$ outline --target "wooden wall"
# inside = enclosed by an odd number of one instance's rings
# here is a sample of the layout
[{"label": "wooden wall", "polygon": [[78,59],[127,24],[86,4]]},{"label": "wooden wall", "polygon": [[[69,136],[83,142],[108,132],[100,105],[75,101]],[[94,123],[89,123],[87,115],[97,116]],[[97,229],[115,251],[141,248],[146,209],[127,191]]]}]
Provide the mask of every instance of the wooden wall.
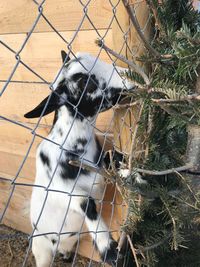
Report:
[{"label": "wooden wall", "polygon": [[[76,36],[71,45],[73,52],[82,51],[86,51],[96,55],[99,53],[99,48],[93,43],[100,35],[105,37],[105,41],[108,46],[112,48],[112,29],[108,27],[113,15],[110,3],[106,0],[93,0],[88,7],[87,14],[95,26],[98,32],[94,29],[90,22],[86,17],[77,34],[76,30],[84,16],[83,7],[78,0],[47,0],[43,6],[43,13],[68,43]],[[9,83],[0,100],[0,115],[12,120],[19,122],[33,129],[37,123],[37,119],[29,120],[23,117],[26,112],[30,110],[49,94],[49,87],[45,84],[38,84],[41,80],[28,70],[20,63],[12,78],[12,82]],[[25,46],[20,54],[20,59],[48,82],[52,82],[61,65],[60,50],[67,50],[67,43],[62,40],[53,30],[41,16],[39,21]],[[37,5],[31,0],[0,0],[0,40],[5,43],[16,52],[20,50],[22,45],[39,13]],[[17,173],[22,162],[33,139],[31,131],[7,121],[0,119],[0,177],[13,179]],[[17,185],[7,211],[2,222],[26,233],[31,231],[29,220],[29,202],[31,191],[31,187],[27,186]],[[0,43],[0,90],[4,86],[17,61],[14,54]],[[35,151],[37,146],[41,139],[36,137],[27,159],[17,179],[17,183],[33,184],[35,173]],[[113,113],[110,111],[100,115],[97,121],[97,126],[99,133],[107,131],[112,141],[112,125],[111,120]],[[10,191],[14,188],[7,181],[0,180],[0,212],[2,213],[9,198]],[[52,123],[52,114],[43,118],[36,132],[46,137]],[[81,253],[89,257],[92,250],[89,245],[85,246],[85,242],[80,249]],[[105,218],[109,223],[112,206],[107,204],[107,208],[104,209]],[[120,219],[115,216],[112,224],[114,229],[119,229]],[[100,52],[100,58],[109,62],[109,59],[105,52]],[[110,188],[107,199],[111,199],[116,188]],[[83,0],[82,3],[89,2]],[[86,238],[87,245],[88,239]]]},{"label": "wooden wall", "polygon": [[[41,80],[23,66],[20,63],[11,81],[21,81],[18,83],[11,82],[3,94],[0,100],[0,114],[5,117],[23,123],[32,128],[34,128],[38,120],[34,119],[30,120],[23,117],[24,114],[30,110],[49,94],[50,90],[46,84],[28,83],[21,83],[26,81],[31,82],[40,82]],[[35,29],[20,55],[21,60],[24,62],[47,81],[51,82],[55,77],[57,72],[61,66],[60,49],[66,50],[67,45],[52,29],[41,16]],[[4,42],[15,51],[19,51],[27,35],[38,15],[38,6],[31,0],[2,0],[0,3],[0,40]],[[31,132],[4,120],[0,120],[0,172],[7,175],[14,176],[22,160],[33,137]],[[84,15],[83,8],[79,1],[63,0],[47,0],[43,6],[43,13],[66,40],[70,42],[75,34],[80,22]],[[89,5],[87,13],[97,29],[100,35],[104,35],[107,30],[105,39],[106,43],[112,47],[112,30],[107,28],[112,16],[111,7],[108,0],[95,0]],[[93,43],[99,36],[86,17],[71,46],[73,52],[82,51],[86,51],[96,55],[99,53],[99,48]],[[2,88],[16,63],[15,55],[0,43],[0,88]],[[27,162],[19,176],[34,177],[34,165],[35,149],[40,141],[37,137],[29,155],[30,165]],[[100,115],[97,121],[97,127],[100,133],[106,130],[111,131],[110,120],[112,116],[112,111]],[[43,118],[38,128],[37,132],[45,136],[47,134],[51,124],[53,114]],[[109,59],[105,52],[101,52],[100,57],[108,62]]]}]

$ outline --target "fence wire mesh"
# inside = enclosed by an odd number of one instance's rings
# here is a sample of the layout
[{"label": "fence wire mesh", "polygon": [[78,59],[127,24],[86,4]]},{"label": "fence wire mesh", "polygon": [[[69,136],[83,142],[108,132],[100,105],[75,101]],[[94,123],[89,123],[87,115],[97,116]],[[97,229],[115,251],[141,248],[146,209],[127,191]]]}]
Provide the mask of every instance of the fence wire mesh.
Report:
[{"label": "fence wire mesh", "polygon": [[[82,165],[87,159],[81,156],[79,170],[71,191],[54,189],[52,185],[63,153],[74,153],[65,148],[65,144],[69,136],[77,117],[84,117],[73,103],[69,103],[74,111],[70,129],[65,135],[64,141],[60,144],[48,136],[52,122],[52,117],[47,118],[42,116],[48,104],[49,98],[42,113],[37,120],[30,120],[24,119],[23,114],[30,110],[39,101],[50,92],[52,96],[57,79],[65,66],[64,63],[55,78],[53,78],[58,70],[60,49],[65,49],[68,55],[75,58],[77,51],[87,51],[94,55],[96,59],[93,66],[89,70],[83,65],[87,69],[88,75],[92,75],[92,71],[99,58],[113,65],[119,76],[121,74],[116,67],[118,63],[116,59],[101,47],[96,46],[94,41],[98,39],[112,48],[118,53],[135,60],[140,49],[143,49],[143,44],[139,36],[133,30],[133,25],[128,18],[128,26],[124,27],[125,18],[120,16],[123,2],[110,0],[100,1],[94,0],[69,2],[76,7],[71,6],[72,12],[68,12],[66,18],[64,6],[62,11],[62,1],[58,1],[57,7],[61,4],[61,11],[45,12],[49,10],[49,5],[54,6],[53,2],[48,0],[38,1],[33,0],[29,4],[32,9],[26,8],[27,13],[31,11],[32,24],[27,31],[23,25],[17,25],[19,32],[9,34],[9,25],[0,35],[1,66],[2,72],[0,76],[1,90],[1,118],[2,137],[0,186],[2,191],[1,204],[0,222],[10,225],[29,233],[29,245],[24,255],[22,266],[26,266],[31,249],[32,241],[40,236],[47,238],[52,235],[55,240],[50,266],[53,266],[55,257],[62,237],[72,235],[77,237],[74,249],[74,257],[70,266],[77,266],[76,259],[83,235],[92,233],[84,227],[84,220],[80,222],[79,232],[64,231],[69,210],[73,208],[70,203],[74,198],[85,197],[85,195],[77,194],[75,188],[78,181]],[[128,153],[131,143],[133,133],[132,120],[138,121],[131,107],[127,108],[121,113],[116,115],[118,107],[118,101],[114,107],[115,112],[105,113],[109,115],[99,116],[95,125],[96,117],[91,123],[96,135],[101,139],[101,158],[105,151],[113,147],[117,150]],[[119,239],[121,232],[121,218],[125,218],[126,213],[123,201],[116,197],[119,193],[113,183],[110,187],[105,183],[102,198],[95,200],[99,207],[97,229],[101,216],[105,218],[109,234]],[[36,148],[43,140],[60,149],[60,154],[47,186],[34,183],[35,169],[35,160]],[[69,199],[58,231],[42,231],[38,230],[40,222],[49,194],[55,194],[66,195]],[[33,228],[30,233],[28,209],[32,188],[42,188],[44,197],[39,214],[34,223]],[[85,247],[81,249],[81,253],[90,258],[86,266],[91,266],[97,258],[95,240],[98,230],[97,230],[94,242],[90,241],[90,250]],[[62,30],[52,16],[57,12],[64,17],[64,24],[68,24],[72,20],[76,20],[71,30]],[[148,14],[141,23],[140,31],[144,36],[150,24],[150,15]],[[134,13],[145,4],[145,1],[129,1]],[[96,164],[89,162],[97,171],[90,189],[92,191],[98,175],[98,164],[99,158]],[[89,207],[91,192],[88,192],[86,211]],[[123,134],[125,128],[129,133],[125,138]],[[117,211],[120,207],[120,218],[117,217]],[[23,7],[18,7],[17,12],[22,12]],[[0,240],[8,237],[0,235]],[[97,110],[101,110],[102,102]],[[105,264],[105,258],[100,261]],[[56,214],[52,214],[53,221]],[[23,33],[19,34],[21,27]],[[121,75],[121,80],[126,79]],[[79,12],[74,11],[78,7]],[[116,262],[112,266],[118,266]],[[130,41],[134,38],[134,43]]]}]

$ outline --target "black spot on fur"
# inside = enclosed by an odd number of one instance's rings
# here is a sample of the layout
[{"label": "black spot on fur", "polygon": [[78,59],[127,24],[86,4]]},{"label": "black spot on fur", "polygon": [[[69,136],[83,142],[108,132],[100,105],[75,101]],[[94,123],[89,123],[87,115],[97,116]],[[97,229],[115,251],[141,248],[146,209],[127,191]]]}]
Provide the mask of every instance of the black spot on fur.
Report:
[{"label": "black spot on fur", "polygon": [[59,128],[58,131],[58,132],[62,138],[63,135],[63,132],[61,128]]},{"label": "black spot on fur", "polygon": [[47,172],[47,175],[49,179],[51,179],[51,175],[49,171],[50,170],[45,171]]},{"label": "black spot on fur", "polygon": [[[58,110],[55,110],[53,122],[53,126],[54,126],[58,119]],[[52,126],[52,128],[53,128],[53,127]]]},{"label": "black spot on fur", "polygon": [[75,253],[74,252],[70,252],[69,255],[67,255],[61,254],[63,258],[63,262],[68,263],[72,263],[72,262],[74,258]]},{"label": "black spot on fur", "polygon": [[75,145],[74,145],[73,149],[75,153],[80,155],[81,153],[82,155],[85,150],[85,147],[87,143],[87,140],[84,138],[78,138]]},{"label": "black spot on fur", "polygon": [[48,165],[46,166],[50,167],[50,160],[47,155],[45,155],[41,150],[40,155],[40,157],[44,165]]},{"label": "black spot on fur", "polygon": [[94,160],[93,158],[94,164],[96,164],[100,167],[102,164],[102,160],[104,152],[103,153],[102,148],[98,139],[96,138],[98,137],[95,138],[97,150],[94,156]]},{"label": "black spot on fur", "polygon": [[115,150],[112,150],[111,152],[111,156],[109,152],[106,152],[104,156],[103,161],[105,165],[106,169],[108,169],[108,170],[112,168],[112,164],[114,164],[115,167],[118,171],[120,168],[122,163],[125,162],[125,159],[123,154]]},{"label": "black spot on fur", "polygon": [[81,73],[77,73],[72,76],[71,80],[77,83],[78,88],[79,88],[83,91],[91,93],[96,92],[94,91],[98,88],[99,84],[98,80],[97,80],[95,75],[94,74],[90,75],[85,74]]},{"label": "black spot on fur", "polygon": [[76,179],[78,175],[85,174],[83,175],[87,175],[90,172],[86,170],[79,167],[74,166],[70,164],[69,163],[70,160],[78,160],[79,158],[75,156],[69,155],[66,151],[65,156],[66,154],[66,160],[60,162],[61,172],[61,177],[64,179]]},{"label": "black spot on fur", "polygon": [[54,239],[51,240],[51,241],[53,245],[57,243],[58,242]]},{"label": "black spot on fur", "polygon": [[[78,106],[77,107],[78,112],[77,114],[73,107],[68,105],[67,107],[71,112],[71,113],[74,117],[76,114],[76,118],[83,120],[83,118],[92,117],[96,114],[99,109],[99,106],[101,106],[102,98],[102,96],[99,96],[94,99],[93,99],[90,97],[85,98],[87,97],[82,96],[81,101],[80,101]],[[71,102],[75,105],[76,105],[78,101],[76,99],[75,101],[71,99],[70,102]]]},{"label": "black spot on fur", "polygon": [[85,146],[87,144],[87,140],[84,138],[78,138],[77,141],[77,143],[83,145],[81,146]]},{"label": "black spot on fur", "polygon": [[[83,88],[83,89],[78,92],[77,91],[78,95],[75,97],[69,89],[65,81],[64,81],[59,84],[57,90],[56,88],[57,94],[62,95],[60,94],[65,93],[67,96],[67,101],[65,104],[68,110],[71,114],[72,116],[76,116],[76,119],[84,120],[84,117],[93,117],[97,112],[102,101],[103,95],[99,96],[94,99],[93,99],[86,93],[90,92],[95,88],[90,88],[90,90],[89,89],[89,85],[87,86],[87,90]],[[76,75],[75,80],[79,76],[81,75],[79,74],[74,74]],[[76,110],[76,108],[78,110],[78,114]]]},{"label": "black spot on fur", "polygon": [[97,213],[96,206],[94,199],[91,197],[87,198],[89,199],[84,200],[81,204],[81,209],[85,212],[87,217],[91,220],[96,220],[98,215]]},{"label": "black spot on fur", "polygon": [[70,233],[68,237],[71,237],[76,235],[78,233],[76,232],[72,232],[74,233]]}]

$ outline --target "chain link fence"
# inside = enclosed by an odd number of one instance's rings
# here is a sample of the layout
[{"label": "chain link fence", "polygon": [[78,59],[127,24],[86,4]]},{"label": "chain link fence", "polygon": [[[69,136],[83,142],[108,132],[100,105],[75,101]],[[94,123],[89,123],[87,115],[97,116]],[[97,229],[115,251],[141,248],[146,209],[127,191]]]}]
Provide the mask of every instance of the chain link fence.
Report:
[{"label": "chain link fence", "polygon": [[[30,3],[35,5],[34,22],[26,33],[25,38],[18,38],[17,34],[9,35],[4,32],[0,37],[1,53],[6,55],[1,57],[2,62],[1,67],[3,71],[0,78],[1,88],[1,126],[3,130],[2,145],[6,136],[13,136],[13,148],[11,147],[0,165],[6,167],[1,170],[0,185],[3,196],[1,205],[0,222],[14,226],[16,221],[16,227],[27,232],[31,229],[27,225],[27,214],[28,204],[21,202],[30,201],[32,188],[37,187],[43,188],[44,200],[38,217],[28,237],[29,241],[29,247],[24,253],[24,258],[22,266],[26,266],[27,260],[31,250],[32,240],[41,236],[47,238],[52,235],[56,237],[56,243],[51,262],[52,267],[59,246],[60,238],[65,235],[77,235],[77,241],[74,248],[74,256],[70,266],[76,266],[76,259],[83,235],[90,233],[84,226],[84,221],[80,222],[81,226],[78,233],[62,231],[66,222],[70,204],[66,205],[64,218],[59,231],[47,232],[36,232],[49,193],[65,194],[71,198],[80,196],[75,193],[64,190],[53,190],[50,185],[54,180],[54,176],[59,164],[58,160],[49,183],[46,187],[34,183],[35,166],[32,162],[30,165],[29,158],[33,159],[36,152],[36,145],[45,140],[54,146],[58,146],[60,150],[60,159],[65,152],[69,153],[63,145],[69,136],[69,132],[65,134],[65,139],[62,144],[50,139],[48,135],[52,122],[52,117],[45,119],[40,115],[39,119],[32,121],[24,120],[22,114],[30,110],[33,105],[31,100],[35,103],[45,95],[53,92],[58,78],[64,67],[65,63],[60,69],[54,80],[47,77],[54,77],[48,73],[49,71],[55,74],[59,70],[55,68],[59,63],[58,55],[64,47],[69,58],[76,58],[77,49],[82,52],[86,49],[92,49],[91,53],[96,57],[92,70],[100,57],[113,65],[121,79],[125,79],[116,67],[120,63],[117,58],[110,54],[104,45],[108,45],[119,55],[127,57],[134,62],[144,48],[143,43],[124,8],[122,1],[113,1],[109,0],[100,2],[95,0],[80,1],[76,0],[74,5],[79,7],[79,17],[73,18],[74,14],[65,18],[66,24],[71,20],[76,19],[75,27],[68,35],[53,24],[54,18],[47,11],[49,0],[37,1]],[[92,123],[92,127],[99,138],[102,146],[100,156],[107,150],[113,147],[117,150],[129,154],[134,133],[133,124],[137,122],[137,116],[132,107],[120,108],[119,103],[115,103],[114,111],[98,119],[97,124]],[[121,225],[126,213],[124,205],[114,184],[109,186],[105,183],[104,188],[103,199],[95,199],[99,206],[99,218],[103,215],[107,225],[109,233],[119,240],[121,233]],[[145,1],[129,1],[133,13],[140,28],[140,34],[149,37],[150,33],[150,24],[151,18]],[[95,242],[88,241],[80,253],[91,258],[87,266],[91,266],[97,257]],[[52,57],[56,63],[52,65],[49,61],[45,62],[45,58],[41,56],[42,52],[48,57],[46,50],[49,45],[52,49]],[[18,145],[22,128],[26,133],[24,142],[23,151]],[[43,28],[47,27],[46,36],[37,30],[42,20]],[[25,216],[16,214],[25,204]],[[100,22],[103,21],[103,29],[97,25],[99,21],[94,21],[95,16],[99,17]],[[84,116],[76,111],[71,124],[71,129],[77,116]],[[26,92],[26,97],[21,100],[20,87]],[[18,199],[20,203],[11,208],[13,198]],[[145,5],[146,11],[145,17],[139,16]],[[95,39],[100,40],[100,47],[95,45]],[[60,47],[59,51],[54,51],[54,45]],[[19,199],[19,194],[26,192],[22,199]],[[31,64],[33,59],[37,59],[37,64]],[[106,21],[103,14],[97,13],[105,11]],[[13,195],[19,190],[18,198]],[[16,156],[12,158],[14,154],[20,155],[16,161]],[[4,157],[3,148],[0,156]],[[14,92],[16,92],[16,98],[13,100]],[[10,166],[11,160],[15,169]],[[95,186],[95,177],[92,187]],[[85,246],[90,243],[89,249]],[[29,53],[31,59],[27,60]],[[57,10],[63,15],[62,10]],[[89,41],[91,47],[87,47]],[[3,61],[7,57],[7,63]],[[76,108],[71,102],[72,108]],[[10,128],[10,124],[16,126]],[[9,143],[5,141],[5,147]],[[6,240],[7,236],[1,236]],[[116,262],[112,266],[118,266]],[[84,163],[82,158],[80,164]],[[11,213],[16,209],[16,213]],[[22,187],[24,191],[20,191]],[[88,70],[89,75],[91,70]]]}]

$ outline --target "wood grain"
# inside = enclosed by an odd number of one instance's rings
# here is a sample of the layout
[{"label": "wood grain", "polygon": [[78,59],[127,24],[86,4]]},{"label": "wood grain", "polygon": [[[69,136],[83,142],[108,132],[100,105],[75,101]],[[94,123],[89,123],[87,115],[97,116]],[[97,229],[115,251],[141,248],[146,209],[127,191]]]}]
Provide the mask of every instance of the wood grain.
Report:
[{"label": "wood grain", "polygon": [[[117,8],[116,16],[118,21],[113,22],[113,46],[114,50],[120,52],[124,56],[130,60],[132,59],[136,62],[136,58],[140,56],[145,52],[145,48],[136,31],[131,22],[127,12],[122,2],[120,2]],[[116,145],[123,151],[129,153],[131,145],[132,135],[137,122],[138,112],[139,112],[138,105],[129,109],[119,109],[115,111],[114,122],[114,137]],[[142,1],[132,0],[130,5],[134,5],[135,13],[139,24],[146,38],[149,39],[151,34],[151,27],[149,17],[149,10],[146,1]],[[118,65],[122,66],[126,66],[123,62],[117,61]],[[115,4],[119,1],[115,0],[114,2]],[[138,61],[137,64],[141,64]],[[125,44],[126,39],[126,46]]]},{"label": "wood grain", "polygon": [[[67,50],[67,46],[65,42],[55,33],[51,32],[46,33],[33,33],[31,37],[21,53],[20,52],[20,57],[24,63],[25,63],[37,73],[44,79],[49,82],[53,82],[55,78],[57,73],[61,67],[61,61],[60,50]],[[79,51],[91,53],[97,57],[101,49],[93,42],[99,37],[95,30],[90,31],[81,31],[77,34],[75,38],[71,44],[71,48],[74,53]],[[14,54],[2,45],[0,45],[0,80],[7,80],[11,72],[17,61]],[[17,52],[20,48],[25,39],[26,35],[24,34],[11,34],[7,35],[1,35],[0,39]],[[20,64],[17,69],[14,75],[12,80],[29,81],[41,81],[40,79],[22,65]],[[110,29],[105,36],[105,41],[108,45],[112,47],[112,32]],[[68,31],[66,32],[61,32],[64,38],[69,41],[73,39],[74,33],[73,31]],[[110,62],[109,58],[103,50],[100,54],[100,58],[105,61]],[[98,33],[102,36],[107,32],[101,29]]]},{"label": "wood grain", "polygon": [[[43,13],[66,40],[65,42],[50,28],[43,18],[41,18],[29,40],[20,54],[20,58],[30,67],[47,81],[52,82],[57,72],[61,66],[60,50],[67,50],[67,44],[73,40],[71,47],[74,53],[78,51],[85,51],[97,56],[101,50],[93,43],[98,37],[106,34],[105,41],[110,48],[113,48],[112,29],[107,30],[111,19],[113,15],[110,1],[104,0],[99,0],[91,1],[86,12],[98,31],[95,30],[87,18],[85,18],[80,30],[77,35],[75,32],[84,14],[80,1],[84,4],[89,1],[57,0],[59,1],[47,0],[43,6]],[[38,8],[32,0],[2,0],[0,3],[0,39],[16,51],[19,51],[27,35],[26,34],[31,28],[38,15]],[[22,116],[33,108],[45,97],[49,94],[49,89],[47,85],[41,84],[34,84],[12,83],[11,81],[0,100],[0,114],[15,121],[21,122],[33,129],[38,119],[28,120]],[[30,131],[18,126],[0,119],[0,177],[9,178],[13,179],[16,175],[29,147],[33,137]],[[27,233],[31,232],[29,216],[29,206],[32,187],[30,186],[16,185],[10,204],[4,217],[3,222],[9,226]],[[119,230],[126,212],[120,196],[113,185],[108,185],[105,197],[104,205],[102,210],[103,216],[106,222],[115,233],[113,234],[116,240],[119,238],[120,234]],[[35,175],[35,157],[36,149],[41,140],[40,138],[36,138],[24,165],[16,181],[20,183],[33,184]],[[5,83],[1,81],[7,80],[16,62],[15,55],[2,45],[0,45],[0,89]],[[113,126],[112,122],[113,110],[105,113],[100,114],[97,120],[97,128],[100,128],[99,135],[100,142],[104,144],[104,135],[100,134],[107,132],[110,138],[112,139]],[[37,82],[41,80],[20,64],[11,80],[20,81]],[[100,256],[95,252],[93,256],[93,246],[90,238],[87,234],[82,240],[79,249],[80,254],[98,261]],[[0,180],[0,213],[4,210],[13,186],[8,181]],[[53,116],[52,114],[43,118],[36,132],[43,136],[47,136],[52,123]],[[111,60],[103,50],[100,54],[100,58],[108,62]],[[111,142],[106,143],[106,149],[111,149]]]},{"label": "wood grain", "polygon": [[[25,186],[17,184],[14,188],[14,192],[12,195],[11,201],[3,219],[3,223],[9,226],[29,234],[31,233],[31,228],[29,216],[30,206],[30,199],[32,187]],[[120,231],[120,225],[122,222],[118,220],[117,212],[117,208],[120,206],[123,210],[123,206],[122,202],[116,202],[115,189],[112,185],[108,185],[107,188],[104,200],[101,214],[108,226],[110,231],[114,231],[113,236],[117,241]],[[90,237],[89,234],[83,236],[83,238],[80,243],[79,249],[79,253],[84,256],[91,258],[94,260],[99,261],[99,256],[95,249]],[[4,181],[0,180],[0,209],[1,213],[4,210],[10,194],[13,188],[9,181]],[[22,178],[18,178],[17,181],[19,183],[23,183],[27,184],[31,181],[28,179]],[[7,175],[3,173],[0,173],[0,177],[12,178],[12,176]]]},{"label": "wood grain", "polygon": [[[137,33],[135,29],[132,25],[129,17],[121,1],[120,0],[116,13],[117,21],[115,21],[112,28],[113,32],[113,49],[130,60],[136,61],[136,57],[141,55],[145,51],[144,46],[139,38]],[[114,140],[115,146],[125,153],[130,153],[131,146],[133,134],[134,130],[136,126],[139,111],[138,106],[130,108],[123,108],[115,110],[114,119]],[[148,7],[147,6],[146,1],[140,1],[132,0],[131,2],[134,6],[136,15],[139,23],[146,37],[149,38],[150,34],[150,23],[148,23],[149,17]],[[117,206],[117,218],[122,222],[126,220],[128,209],[125,205],[123,209],[119,206]],[[124,63],[118,60],[117,63],[119,66],[128,67]],[[122,197],[118,191],[117,198],[122,201]],[[114,4],[118,4],[118,0],[114,0]]]},{"label": "wood grain", "polygon": [[[10,83],[7,89],[2,96],[0,100],[0,114],[5,117],[10,119],[24,123],[28,123],[32,124],[37,123],[39,118],[33,119],[28,119],[24,117],[24,114],[31,110],[36,106],[47,96],[48,96],[50,91],[47,85],[23,84],[16,84]],[[112,132],[113,111],[111,110],[99,114],[95,127],[97,132],[101,133],[108,132]],[[52,113],[48,115],[43,117],[40,123],[42,125],[46,125],[51,126],[53,121],[54,114]],[[33,124],[32,129],[35,126]]]},{"label": "wood grain", "polygon": [[[58,0],[56,1],[52,0],[48,0],[42,5],[43,13],[54,27],[59,31],[76,30],[83,18],[84,21],[80,28],[84,29],[94,29],[90,22],[84,14],[84,6],[89,1]],[[24,33],[29,32],[31,28],[36,19],[39,14],[38,10],[38,6],[31,0],[19,0],[15,1],[11,0],[0,0],[0,34],[6,33]],[[88,6],[86,6],[85,12],[91,20],[97,29],[107,28],[111,19],[112,13],[112,9],[109,1],[105,0],[96,0],[91,2]],[[35,29],[35,32],[42,32],[53,31],[46,22],[41,16],[40,19]],[[80,5],[82,1],[83,5]]]}]

